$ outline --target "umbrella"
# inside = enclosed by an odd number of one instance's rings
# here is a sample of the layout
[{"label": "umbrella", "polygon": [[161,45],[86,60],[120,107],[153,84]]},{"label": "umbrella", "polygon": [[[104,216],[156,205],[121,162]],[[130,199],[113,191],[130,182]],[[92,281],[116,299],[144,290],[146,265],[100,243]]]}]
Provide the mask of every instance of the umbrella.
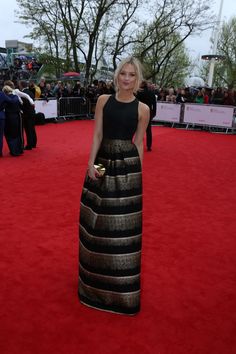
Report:
[{"label": "umbrella", "polygon": [[72,72],[69,72],[63,73],[63,76],[80,76],[80,73],[71,71]]},{"label": "umbrella", "polygon": [[74,72],[66,72],[65,74],[64,72],[62,76],[69,77],[79,77],[80,75],[80,73]]},{"label": "umbrella", "polygon": [[63,73],[61,79],[62,80],[78,80],[80,77],[80,73],[74,72],[65,72],[67,73]]},{"label": "umbrella", "polygon": [[186,80],[186,84],[187,86],[196,87],[204,87],[205,85],[205,83],[203,79],[199,77],[190,77]]},{"label": "umbrella", "polygon": [[27,57],[24,55],[20,55],[18,56],[14,59],[27,60]]}]

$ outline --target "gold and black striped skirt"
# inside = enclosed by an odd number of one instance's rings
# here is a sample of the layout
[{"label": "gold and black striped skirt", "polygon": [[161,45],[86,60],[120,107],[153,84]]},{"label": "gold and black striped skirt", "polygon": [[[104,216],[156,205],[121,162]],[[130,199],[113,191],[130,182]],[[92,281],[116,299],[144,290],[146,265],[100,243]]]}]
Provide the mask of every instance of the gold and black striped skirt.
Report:
[{"label": "gold and black striped skirt", "polygon": [[105,175],[94,182],[86,175],[81,198],[79,233],[80,240],[79,253],[79,297],[81,302],[89,306],[103,310],[126,314],[136,314],[140,309],[140,278],[141,256],[142,216],[142,177],[140,159],[136,146],[129,140],[119,140],[107,139],[102,142],[97,158],[96,163],[102,163],[106,169]]}]

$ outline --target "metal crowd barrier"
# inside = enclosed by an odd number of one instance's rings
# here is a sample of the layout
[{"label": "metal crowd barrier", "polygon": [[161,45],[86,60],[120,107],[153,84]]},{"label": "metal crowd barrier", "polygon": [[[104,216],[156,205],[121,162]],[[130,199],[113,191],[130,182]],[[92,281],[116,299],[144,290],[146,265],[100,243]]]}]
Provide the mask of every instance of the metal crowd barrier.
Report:
[{"label": "metal crowd barrier", "polygon": [[88,113],[91,118],[93,118],[95,113],[96,103],[96,101],[92,100],[87,101],[89,102],[88,111],[90,112]]},{"label": "metal crowd barrier", "polygon": [[54,98],[44,99],[39,99],[35,100],[35,107],[36,113],[43,113],[46,119],[52,119],[56,120],[61,119],[67,120],[68,119],[85,118],[90,119],[94,117],[96,103],[92,100],[81,97],[63,97],[59,99]]},{"label": "metal crowd barrier", "polygon": [[89,102],[87,99],[80,97],[67,97],[63,98],[63,97],[59,99],[58,104],[58,118],[62,118],[66,119],[82,117],[89,117]]}]

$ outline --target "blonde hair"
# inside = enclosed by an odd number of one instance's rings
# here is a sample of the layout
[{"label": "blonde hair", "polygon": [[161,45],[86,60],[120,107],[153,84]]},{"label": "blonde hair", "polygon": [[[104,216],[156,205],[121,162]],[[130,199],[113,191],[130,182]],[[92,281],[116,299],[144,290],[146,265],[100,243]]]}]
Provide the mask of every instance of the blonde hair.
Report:
[{"label": "blonde hair", "polygon": [[10,85],[5,85],[2,90],[5,94],[11,94],[13,91],[12,87],[8,86]]},{"label": "blonde hair", "polygon": [[129,64],[133,65],[135,70],[136,76],[136,80],[134,90],[134,92],[137,92],[139,88],[140,84],[143,79],[142,70],[141,64],[138,59],[131,56],[122,60],[117,67],[114,74],[114,84],[116,91],[119,91],[118,78],[119,75],[124,65]]}]

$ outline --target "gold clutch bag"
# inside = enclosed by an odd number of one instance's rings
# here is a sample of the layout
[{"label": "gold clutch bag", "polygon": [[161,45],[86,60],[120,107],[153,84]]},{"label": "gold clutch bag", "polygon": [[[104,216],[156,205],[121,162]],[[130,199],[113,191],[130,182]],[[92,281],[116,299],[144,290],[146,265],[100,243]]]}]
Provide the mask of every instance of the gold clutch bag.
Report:
[{"label": "gold clutch bag", "polygon": [[104,175],[106,171],[105,167],[101,164],[97,164],[99,165],[94,165],[94,168],[99,172],[100,176],[103,176]]}]

